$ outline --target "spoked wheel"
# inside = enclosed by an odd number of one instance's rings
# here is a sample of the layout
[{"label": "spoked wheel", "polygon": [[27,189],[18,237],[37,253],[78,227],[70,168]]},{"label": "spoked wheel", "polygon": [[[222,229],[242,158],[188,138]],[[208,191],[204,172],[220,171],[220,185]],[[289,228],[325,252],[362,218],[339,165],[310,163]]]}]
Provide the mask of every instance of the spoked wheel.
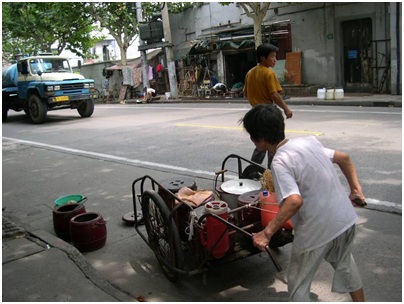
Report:
[{"label": "spoked wheel", "polygon": [[143,216],[150,246],[154,252],[165,275],[170,281],[175,282],[179,279],[179,273],[174,268],[182,269],[184,261],[183,250],[182,252],[181,243],[178,231],[174,221],[170,216],[170,212],[164,201],[159,194],[154,191],[147,190],[142,193],[142,208]]},{"label": "spoked wheel", "polygon": [[251,164],[252,165],[249,165],[243,170],[241,178],[252,179],[260,179],[265,170],[266,169],[260,166]]}]

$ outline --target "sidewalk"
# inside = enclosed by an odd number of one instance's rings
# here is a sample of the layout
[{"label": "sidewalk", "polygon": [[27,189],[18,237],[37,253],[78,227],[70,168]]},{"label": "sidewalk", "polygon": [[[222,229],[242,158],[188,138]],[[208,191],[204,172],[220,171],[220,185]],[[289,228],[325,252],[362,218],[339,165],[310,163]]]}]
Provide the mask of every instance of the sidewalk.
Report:
[{"label": "sidewalk", "polygon": [[[52,225],[52,202],[38,203],[13,213],[3,209],[2,220],[2,302],[103,302],[170,301],[211,301],[215,302],[276,301],[287,301],[287,287],[282,283],[277,281],[271,282],[274,272],[273,266],[264,254],[239,261],[208,274],[209,282],[203,285],[202,275],[186,279],[178,288],[165,278],[158,266],[154,254],[137,234],[132,227],[124,226],[121,220],[121,210],[109,215],[107,243],[105,247],[90,253],[82,254],[72,245],[56,237]],[[359,220],[355,249],[355,257],[362,275],[367,301],[402,301],[402,253],[401,214],[377,211],[369,209],[358,209]],[[346,295],[331,293],[329,289],[332,272],[326,263],[320,269],[312,289],[314,294],[319,295],[319,301],[349,301]],[[346,98],[338,104],[352,103],[391,106],[401,106],[401,96],[371,96]],[[110,179],[129,181],[126,187],[130,193],[130,182],[133,177],[133,168],[118,167],[109,168],[106,162],[104,170],[110,172]],[[159,180],[172,176],[167,173],[153,171],[146,168],[136,168],[136,177],[150,175]],[[287,257],[290,252],[290,246],[286,245],[277,255],[282,266],[287,267]],[[296,102],[310,104],[316,102],[315,98],[292,98],[287,102],[292,105]],[[93,168],[94,172],[86,172],[91,176],[96,176],[98,161],[89,159],[89,168]],[[103,185],[103,190],[107,193],[115,193],[113,186]],[[210,187],[200,180],[196,180],[199,188]],[[45,158],[52,151],[41,151]],[[127,211],[131,211],[129,204],[122,207]],[[336,101],[321,101],[330,104]],[[262,268],[263,263],[269,264]]]},{"label": "sidewalk", "polygon": [[2,222],[2,276],[3,280],[2,291],[2,302],[91,302],[95,301],[100,302],[133,301],[134,299],[106,280],[92,267],[75,247],[51,234],[43,230],[38,230],[26,224],[21,223],[19,219],[12,217],[3,211]]},{"label": "sidewalk", "polygon": [[[288,105],[310,105],[333,106],[352,106],[375,107],[402,107],[402,95],[378,94],[373,95],[367,94],[346,94],[343,99],[335,100],[319,100],[316,96],[304,97],[296,97],[294,96],[286,97],[286,101]],[[238,98],[214,96],[207,96],[206,98],[190,97],[184,97],[176,99],[166,99],[165,96],[161,95],[159,100],[154,100],[150,103],[156,104],[161,103],[243,103],[248,104],[247,98]],[[137,103],[136,99],[124,100],[127,104]],[[137,100],[140,104],[141,101]]]},{"label": "sidewalk", "polygon": [[[270,301],[285,302],[288,298],[286,285],[279,280],[273,265],[265,254],[257,255],[207,271],[207,282],[203,283],[202,275],[188,277],[184,276],[180,285],[174,285],[164,276],[153,253],[138,236],[116,238],[120,230],[110,224],[108,233],[113,235],[104,248],[83,255],[72,245],[58,238],[53,234],[22,223],[23,216],[11,220],[7,213],[3,212],[2,302],[134,302],[138,301],[159,302],[206,302],[223,302]],[[396,231],[393,227],[401,227],[401,215],[364,209],[358,209],[360,219],[357,225],[357,236],[355,242],[355,258],[361,273],[367,300],[373,302],[385,301],[399,302],[402,298],[402,272],[401,231]],[[327,263],[322,263],[312,286],[312,291],[318,301],[335,302],[346,302],[351,300],[347,294],[330,293],[332,270]],[[291,247],[290,244],[275,251],[281,265],[287,270],[287,262]],[[133,231],[133,226],[119,229],[125,229]],[[51,221],[51,216],[47,217],[48,226]]]}]

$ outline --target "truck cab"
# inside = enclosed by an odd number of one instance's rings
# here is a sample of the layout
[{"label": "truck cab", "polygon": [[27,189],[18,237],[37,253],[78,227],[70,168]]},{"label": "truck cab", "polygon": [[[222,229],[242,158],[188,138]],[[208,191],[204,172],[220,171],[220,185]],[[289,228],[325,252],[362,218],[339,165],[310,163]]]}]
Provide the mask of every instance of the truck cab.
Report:
[{"label": "truck cab", "polygon": [[83,117],[90,117],[94,111],[94,99],[97,97],[94,85],[94,80],[88,79],[79,74],[73,73],[68,59],[60,56],[46,55],[40,55],[23,58],[3,72],[3,121],[7,120],[7,113],[10,108],[16,111],[24,110],[34,123],[42,123],[47,119],[47,111],[65,109],[77,109],[78,113]]}]

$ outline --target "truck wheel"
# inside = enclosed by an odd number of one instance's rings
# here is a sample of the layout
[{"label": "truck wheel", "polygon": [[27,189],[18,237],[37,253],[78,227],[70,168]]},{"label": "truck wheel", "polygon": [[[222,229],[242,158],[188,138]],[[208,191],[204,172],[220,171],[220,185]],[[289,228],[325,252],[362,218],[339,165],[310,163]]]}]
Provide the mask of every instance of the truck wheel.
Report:
[{"label": "truck wheel", "polygon": [[8,121],[7,120],[8,112],[8,108],[6,107],[2,107],[2,122]]},{"label": "truck wheel", "polygon": [[34,123],[39,124],[43,123],[46,119],[47,115],[47,108],[46,106],[37,95],[31,95],[28,102],[29,114],[31,118],[31,119]]},{"label": "truck wheel", "polygon": [[77,109],[79,114],[83,117],[89,117],[93,114],[94,110],[94,102],[92,99],[81,103]]},{"label": "truck wheel", "polygon": [[8,94],[7,94],[3,92],[2,95],[2,120],[3,122],[7,121],[8,112],[9,108],[9,105]]}]

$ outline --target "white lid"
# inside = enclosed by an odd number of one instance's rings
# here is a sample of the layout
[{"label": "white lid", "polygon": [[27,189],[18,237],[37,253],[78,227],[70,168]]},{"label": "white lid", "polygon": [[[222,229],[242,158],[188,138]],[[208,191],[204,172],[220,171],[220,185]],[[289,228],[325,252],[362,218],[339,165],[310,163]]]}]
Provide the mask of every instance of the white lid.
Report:
[{"label": "white lid", "polygon": [[261,184],[259,181],[255,181],[248,179],[238,179],[234,180],[230,180],[226,182],[225,182],[221,185],[221,189],[225,192],[232,194],[240,195],[245,193],[248,192],[261,189]]},{"label": "white lid", "polygon": [[212,201],[210,202],[209,202],[204,205],[205,207],[205,213],[209,213],[219,215],[225,213],[227,213],[228,209],[228,205],[226,202],[222,201]]}]

